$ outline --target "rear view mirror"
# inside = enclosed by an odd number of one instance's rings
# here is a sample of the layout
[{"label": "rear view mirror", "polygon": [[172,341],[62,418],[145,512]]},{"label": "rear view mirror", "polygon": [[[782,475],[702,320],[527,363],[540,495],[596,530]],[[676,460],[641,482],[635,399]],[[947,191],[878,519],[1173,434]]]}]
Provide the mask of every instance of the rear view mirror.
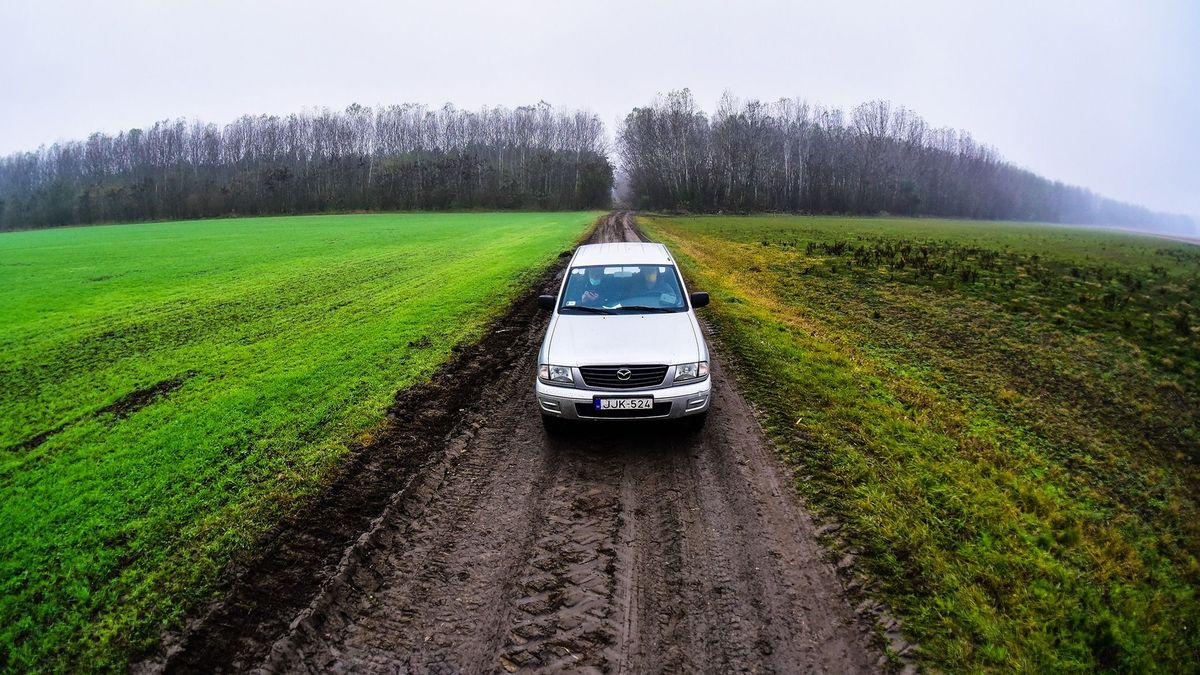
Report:
[{"label": "rear view mirror", "polygon": [[703,307],[708,305],[710,300],[708,292],[692,292],[690,295],[690,301],[693,309]]},{"label": "rear view mirror", "polygon": [[538,295],[538,305],[539,309],[551,311],[554,309],[556,302],[556,296],[552,295]]}]

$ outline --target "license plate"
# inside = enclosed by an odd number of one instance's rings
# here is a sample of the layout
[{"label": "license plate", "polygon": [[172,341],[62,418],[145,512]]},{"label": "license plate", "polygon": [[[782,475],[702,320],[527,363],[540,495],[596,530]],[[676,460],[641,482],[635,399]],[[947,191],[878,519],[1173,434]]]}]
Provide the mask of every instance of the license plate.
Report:
[{"label": "license plate", "polygon": [[594,405],[596,410],[653,410],[653,397],[635,398],[610,398],[594,397]]}]

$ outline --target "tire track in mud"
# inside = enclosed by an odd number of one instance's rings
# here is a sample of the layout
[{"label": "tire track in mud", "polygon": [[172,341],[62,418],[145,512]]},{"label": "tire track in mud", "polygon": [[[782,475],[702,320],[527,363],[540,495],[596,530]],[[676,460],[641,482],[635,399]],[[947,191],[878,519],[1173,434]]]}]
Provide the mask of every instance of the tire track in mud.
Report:
[{"label": "tire track in mud", "polygon": [[617,535],[620,528],[620,499],[613,487],[620,482],[620,466],[594,463],[591,457],[577,453],[564,453],[552,479],[543,516],[546,526],[527,553],[529,559],[521,575],[520,591],[511,604],[515,609],[508,622],[510,627],[499,664],[511,672],[528,665],[559,670],[573,666],[603,666],[608,658],[604,650],[618,642],[613,623]]},{"label": "tire track in mud", "polygon": [[[212,642],[184,640],[172,660],[151,662],[148,669],[283,672],[493,672],[578,670],[592,672],[864,672],[882,669],[885,661],[854,612],[784,471],[766,444],[751,410],[713,356],[714,404],[707,427],[696,434],[665,424],[586,425],[551,438],[542,431],[530,380],[547,318],[523,302],[505,322],[504,357],[491,360],[492,376],[459,382],[468,392],[449,413],[455,421],[446,431],[431,427],[426,462],[408,476],[322,582],[293,609],[281,606],[274,625],[224,651]],[[628,213],[615,213],[601,221],[590,241],[645,240]],[[435,398],[395,412],[419,418],[444,401]],[[206,644],[218,651],[206,660],[182,658]]]}]

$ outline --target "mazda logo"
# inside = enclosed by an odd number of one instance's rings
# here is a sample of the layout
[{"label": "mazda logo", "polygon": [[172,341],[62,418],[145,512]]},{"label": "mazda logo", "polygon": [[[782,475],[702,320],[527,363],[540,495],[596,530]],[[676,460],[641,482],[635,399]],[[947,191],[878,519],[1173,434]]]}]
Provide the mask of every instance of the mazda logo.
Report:
[{"label": "mazda logo", "polygon": [[632,374],[631,370],[625,368],[621,368],[616,371],[616,375],[618,379],[624,381],[630,379]]}]

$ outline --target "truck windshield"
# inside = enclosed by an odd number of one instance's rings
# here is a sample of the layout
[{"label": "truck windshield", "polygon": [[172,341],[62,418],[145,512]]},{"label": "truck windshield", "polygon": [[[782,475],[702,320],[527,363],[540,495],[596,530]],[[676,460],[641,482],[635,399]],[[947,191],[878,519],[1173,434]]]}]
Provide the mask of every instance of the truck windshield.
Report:
[{"label": "truck windshield", "polygon": [[[559,311],[583,313],[650,313],[686,311],[687,307],[676,270],[673,265],[613,265],[609,266],[582,266],[570,268]],[[609,310],[604,312],[592,312],[593,309]]]}]

